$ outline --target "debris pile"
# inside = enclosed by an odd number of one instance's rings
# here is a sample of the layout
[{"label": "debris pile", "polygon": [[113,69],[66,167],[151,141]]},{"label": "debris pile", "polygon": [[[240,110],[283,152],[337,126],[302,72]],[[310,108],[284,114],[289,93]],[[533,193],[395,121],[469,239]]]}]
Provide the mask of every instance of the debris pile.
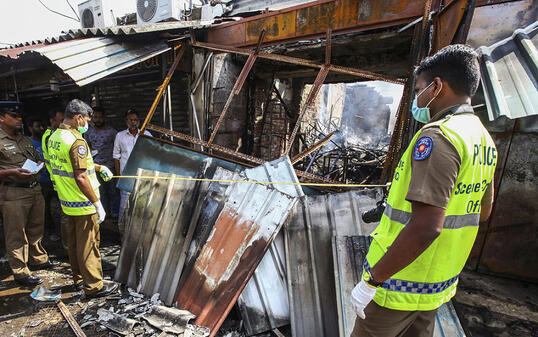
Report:
[{"label": "debris pile", "polygon": [[[111,331],[122,336],[163,336],[194,337],[207,337],[210,332],[208,328],[201,327],[188,323],[197,317],[185,310],[167,307],[159,300],[159,294],[154,294],[150,299],[127,287],[127,292],[119,296],[109,298],[98,304],[93,301],[88,302],[84,308],[79,312],[77,319],[80,323],[80,328],[85,329],[94,327],[97,332]],[[97,311],[88,309],[97,309]]]}]

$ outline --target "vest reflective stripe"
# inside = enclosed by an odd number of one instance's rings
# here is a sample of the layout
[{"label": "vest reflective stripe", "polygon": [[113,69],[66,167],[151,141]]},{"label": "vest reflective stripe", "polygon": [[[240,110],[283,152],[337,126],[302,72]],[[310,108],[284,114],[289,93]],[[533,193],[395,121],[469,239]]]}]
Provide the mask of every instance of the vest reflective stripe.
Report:
[{"label": "vest reflective stripe", "polygon": [[[59,128],[50,137],[48,143],[49,158],[52,174],[59,197],[62,209],[65,214],[73,216],[87,215],[94,214],[96,211],[94,206],[80,190],[74,178],[74,171],[71,163],[70,152],[72,145],[78,140],[84,140],[77,131]],[[95,194],[99,199],[99,182],[98,182],[91,153],[87,153],[86,162],[87,160],[87,168],[86,172]]]},{"label": "vest reflective stripe", "polygon": [[[479,219],[480,215],[476,213],[470,213],[472,214],[456,215],[450,215],[446,216],[444,221],[443,228],[450,229],[456,229],[466,227],[473,227],[479,225]],[[407,225],[411,218],[411,212],[401,211],[403,210],[394,209],[391,205],[387,205],[383,214],[388,217],[392,221],[397,222],[403,225]]]},{"label": "vest reflective stripe", "polygon": [[[64,177],[74,178],[74,174],[73,172],[69,172],[62,170],[56,169],[52,169],[52,173],[59,176]],[[87,175],[95,175],[96,173],[95,169],[88,169],[87,171]]]},{"label": "vest reflective stripe", "polygon": [[90,201],[80,201],[72,202],[59,199],[62,206],[73,208],[90,207],[93,205]]},{"label": "vest reflective stripe", "polygon": [[[374,300],[378,305],[395,310],[434,310],[449,300],[455,295],[458,277],[465,264],[477,235],[481,201],[487,187],[492,181],[497,159],[495,146],[491,137],[476,116],[467,112],[446,117],[439,121],[428,124],[423,128],[438,127],[458,152],[461,162],[457,178],[446,209],[443,227],[440,234],[425,251],[407,266],[392,276],[376,293]],[[388,251],[399,234],[409,223],[412,217],[412,203],[406,200],[412,173],[412,155],[415,143],[420,138],[421,130],[414,136],[399,162],[395,172],[385,211],[379,225],[371,235],[373,239],[366,257],[365,269],[375,265]]]},{"label": "vest reflective stripe", "polygon": [[[455,283],[459,279],[459,274],[445,281],[433,283],[408,281],[390,278],[383,283],[381,287],[388,290],[397,292],[417,294],[434,294],[439,293],[444,291]],[[371,268],[367,260],[365,260],[363,267],[365,271],[369,271]]]}]

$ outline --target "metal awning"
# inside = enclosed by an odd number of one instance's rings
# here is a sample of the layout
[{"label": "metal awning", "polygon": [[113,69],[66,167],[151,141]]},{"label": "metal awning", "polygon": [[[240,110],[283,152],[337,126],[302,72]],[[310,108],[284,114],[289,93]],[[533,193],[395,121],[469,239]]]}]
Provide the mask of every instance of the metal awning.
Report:
[{"label": "metal awning", "polygon": [[505,116],[511,119],[524,117],[532,115],[538,115],[538,53],[536,46],[538,42],[538,21],[524,29],[517,29],[511,37],[496,43],[488,47],[480,47],[478,50],[482,56],[481,65],[482,83],[490,121],[501,116]]},{"label": "metal awning", "polygon": [[99,38],[89,38],[69,41],[61,43],[52,44],[45,47],[31,50],[26,52],[23,56],[36,53],[49,59],[52,63],[56,65],[78,85],[83,86],[105,77],[109,75],[139,63],[170,50],[170,48],[165,42],[161,40],[153,42],[142,42],[122,41],[116,38],[101,37]]}]

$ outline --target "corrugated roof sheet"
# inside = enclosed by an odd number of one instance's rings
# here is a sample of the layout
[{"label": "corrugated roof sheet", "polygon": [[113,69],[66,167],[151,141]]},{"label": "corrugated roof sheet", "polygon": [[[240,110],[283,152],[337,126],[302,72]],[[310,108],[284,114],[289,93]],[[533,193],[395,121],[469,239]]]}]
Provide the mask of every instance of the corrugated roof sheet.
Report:
[{"label": "corrugated roof sheet", "polygon": [[202,21],[200,20],[195,20],[191,21],[184,21],[164,22],[148,24],[134,25],[128,25],[108,27],[86,28],[72,29],[63,32],[64,34],[57,37],[48,38],[44,41],[48,43],[53,43],[80,38],[95,37],[104,37],[133,35],[164,32],[169,33],[178,33],[191,28],[201,28],[210,26],[215,21],[211,20]]},{"label": "corrugated roof sheet", "polygon": [[37,53],[47,58],[61,69],[66,74],[73,79],[77,85],[82,86],[88,84],[160,54],[171,49],[163,40],[158,40],[151,42],[135,42],[121,41],[117,39],[101,37],[102,38],[88,38],[49,45],[42,48],[34,49],[24,54],[31,53]]},{"label": "corrugated roof sheet", "polygon": [[538,54],[536,46],[538,42],[538,21],[526,28],[516,30],[510,38],[500,41],[489,47],[481,47],[477,50],[482,54],[481,64],[482,82],[490,121],[504,115],[511,119],[524,117],[538,114]]}]

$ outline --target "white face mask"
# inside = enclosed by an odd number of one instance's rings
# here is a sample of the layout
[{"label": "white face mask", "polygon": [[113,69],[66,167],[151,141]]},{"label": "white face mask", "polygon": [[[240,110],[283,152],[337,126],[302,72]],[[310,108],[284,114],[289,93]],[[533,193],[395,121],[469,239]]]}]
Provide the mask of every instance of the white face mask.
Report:
[{"label": "white face mask", "polygon": [[430,121],[431,117],[429,106],[434,99],[438,96],[442,89],[443,84],[441,81],[441,87],[437,94],[429,101],[425,107],[418,107],[418,97],[428,89],[434,82],[433,81],[418,94],[416,96],[412,104],[412,113],[414,118],[418,121],[424,124],[428,123]]}]

